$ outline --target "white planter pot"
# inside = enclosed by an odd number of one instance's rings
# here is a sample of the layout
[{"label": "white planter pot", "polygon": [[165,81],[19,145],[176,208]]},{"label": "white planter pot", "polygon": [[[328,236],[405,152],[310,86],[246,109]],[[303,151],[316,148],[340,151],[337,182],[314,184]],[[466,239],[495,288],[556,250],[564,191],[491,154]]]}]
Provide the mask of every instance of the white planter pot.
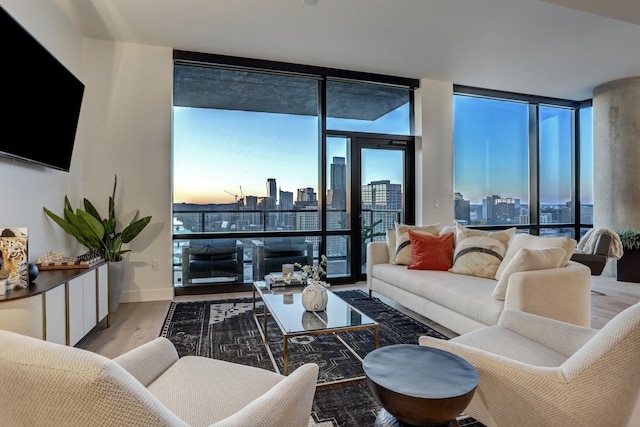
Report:
[{"label": "white planter pot", "polygon": [[109,309],[110,313],[114,313],[118,310],[124,277],[125,263],[124,261],[109,262],[108,265],[109,297]]},{"label": "white planter pot", "polygon": [[327,291],[325,287],[320,284],[320,282],[314,282],[305,287],[302,293],[302,303],[305,310],[310,311],[323,311],[326,307],[328,300]]}]

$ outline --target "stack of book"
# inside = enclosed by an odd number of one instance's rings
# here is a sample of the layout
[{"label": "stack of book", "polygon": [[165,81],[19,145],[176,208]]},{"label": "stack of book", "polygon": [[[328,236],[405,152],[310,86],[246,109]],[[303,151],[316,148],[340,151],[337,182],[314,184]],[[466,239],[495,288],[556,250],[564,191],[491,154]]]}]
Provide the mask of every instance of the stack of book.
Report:
[{"label": "stack of book", "polygon": [[306,279],[304,275],[295,271],[289,281],[282,273],[271,273],[265,276],[265,283],[270,287],[300,286],[306,283]]}]

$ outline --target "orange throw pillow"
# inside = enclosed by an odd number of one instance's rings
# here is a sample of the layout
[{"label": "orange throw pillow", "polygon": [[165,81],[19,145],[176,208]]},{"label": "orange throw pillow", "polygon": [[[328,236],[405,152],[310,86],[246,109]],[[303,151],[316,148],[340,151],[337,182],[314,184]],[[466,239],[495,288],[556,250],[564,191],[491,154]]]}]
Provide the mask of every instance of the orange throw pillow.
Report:
[{"label": "orange throw pillow", "polygon": [[412,250],[412,262],[407,269],[426,270],[439,270],[446,271],[452,266],[453,260],[453,243],[454,233],[446,233],[442,235],[434,235],[416,232],[409,230],[409,234]]}]

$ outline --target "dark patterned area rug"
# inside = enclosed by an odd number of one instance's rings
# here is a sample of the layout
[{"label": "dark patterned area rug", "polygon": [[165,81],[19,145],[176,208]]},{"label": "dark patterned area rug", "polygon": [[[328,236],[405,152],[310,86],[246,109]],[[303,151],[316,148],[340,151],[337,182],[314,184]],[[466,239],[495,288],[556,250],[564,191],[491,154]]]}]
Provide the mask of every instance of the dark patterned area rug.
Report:
[{"label": "dark patterned area rug", "polygon": [[[269,346],[265,346],[261,332],[253,315],[253,305],[251,297],[231,300],[218,300],[171,303],[161,334],[173,342],[180,356],[195,355],[219,359],[281,372],[283,371],[283,337],[274,320],[269,317],[267,326]],[[318,388],[314,400],[312,417],[318,427],[332,426],[349,427],[372,426],[381,407],[371,393],[365,382],[356,382]],[[299,336],[289,340],[289,373],[304,363],[313,362],[320,366],[318,382],[323,383],[359,377],[364,375],[360,361],[333,335]],[[371,299],[361,290],[334,292],[347,302],[378,322],[380,326],[379,346],[406,343],[417,343],[419,335],[427,335],[446,339],[447,337],[376,299]],[[362,358],[375,347],[375,337],[372,329],[339,333],[340,337]],[[480,423],[467,417],[459,420],[461,426],[482,427]],[[256,304],[257,313],[262,314],[263,304],[259,299]]]}]

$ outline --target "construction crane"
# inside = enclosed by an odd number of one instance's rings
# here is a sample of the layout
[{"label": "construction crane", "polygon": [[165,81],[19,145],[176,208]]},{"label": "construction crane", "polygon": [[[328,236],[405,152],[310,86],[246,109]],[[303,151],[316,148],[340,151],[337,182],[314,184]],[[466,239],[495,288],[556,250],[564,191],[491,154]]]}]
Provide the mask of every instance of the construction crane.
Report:
[{"label": "construction crane", "polygon": [[[222,190],[225,192],[231,195],[235,198],[235,201],[237,204],[238,200],[238,195],[236,192],[235,194],[229,191],[225,190]],[[242,187],[240,186],[239,185],[240,193],[240,199],[242,200],[244,196],[243,195]]]},{"label": "construction crane", "polygon": [[234,196],[235,200],[236,204],[238,199],[238,194],[235,194],[230,192],[226,190],[222,190],[225,192],[233,196]]}]

